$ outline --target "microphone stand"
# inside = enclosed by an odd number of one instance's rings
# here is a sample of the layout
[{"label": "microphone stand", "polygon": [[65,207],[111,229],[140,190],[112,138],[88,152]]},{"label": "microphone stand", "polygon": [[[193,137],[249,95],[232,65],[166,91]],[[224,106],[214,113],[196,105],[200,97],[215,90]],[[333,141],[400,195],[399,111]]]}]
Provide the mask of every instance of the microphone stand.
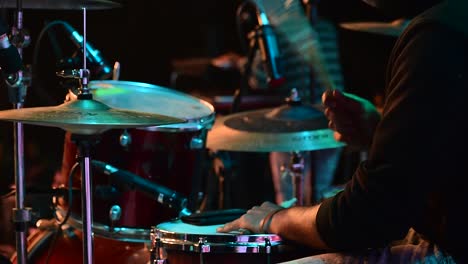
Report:
[{"label": "microphone stand", "polygon": [[241,77],[240,87],[235,92],[231,109],[231,113],[235,113],[239,111],[240,106],[243,95],[244,96],[247,94],[249,86],[248,81],[252,71],[252,66],[255,55],[258,48],[258,37],[257,30],[255,30],[250,34],[250,39],[248,55],[246,64],[244,65],[244,69],[243,73]]},{"label": "microphone stand", "polygon": [[[16,239],[17,263],[22,264],[27,263],[27,232],[28,224],[31,220],[31,208],[24,208],[25,193],[24,152],[24,135],[23,124],[20,122],[13,122],[14,144],[14,166],[16,195],[16,206],[13,210],[12,219],[15,224]],[[6,77],[6,83],[8,87],[9,99],[12,104],[14,109],[19,109],[23,108],[24,102],[26,95],[26,86],[23,79],[23,73],[21,70]],[[29,40],[29,36],[23,33],[23,21],[22,0],[17,0],[17,27],[12,29],[12,42],[18,50],[20,57],[22,57],[22,50]]]}]

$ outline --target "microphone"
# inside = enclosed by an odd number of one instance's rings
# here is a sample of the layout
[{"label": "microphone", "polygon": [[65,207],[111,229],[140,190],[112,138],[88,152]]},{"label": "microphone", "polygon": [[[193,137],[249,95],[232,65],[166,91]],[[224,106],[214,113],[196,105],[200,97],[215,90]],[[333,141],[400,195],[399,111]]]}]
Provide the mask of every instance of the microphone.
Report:
[{"label": "microphone", "polygon": [[9,31],[8,27],[2,19],[0,19],[0,67],[2,71],[7,75],[12,75],[17,73],[21,70],[23,66],[21,57],[16,47],[10,43],[8,35],[8,31]]},{"label": "microphone", "polygon": [[109,164],[102,162],[103,161],[92,160],[92,165],[102,173],[114,177],[116,180],[128,185],[132,188],[134,188],[142,192],[151,198],[155,199],[161,204],[174,209],[178,210],[180,212],[187,212],[187,198],[181,194],[177,192],[148,180],[141,177],[128,171],[119,169]]},{"label": "microphone", "polygon": [[258,43],[264,68],[267,75],[267,83],[270,88],[274,88],[278,87],[283,84],[287,80],[282,76],[283,67],[282,63],[280,59],[280,54],[276,36],[272,26],[271,25],[265,12],[257,6],[257,15],[258,25],[255,32],[258,39]]},{"label": "microphone", "polygon": [[[98,67],[95,71],[94,75],[99,76],[100,79],[108,79],[112,77],[113,72],[112,67],[110,67],[106,60],[101,56],[100,51],[91,46],[87,40],[86,46],[87,54],[87,58],[88,62],[97,66]],[[79,48],[83,51],[83,37],[69,24],[65,22],[63,25],[73,43]]]}]

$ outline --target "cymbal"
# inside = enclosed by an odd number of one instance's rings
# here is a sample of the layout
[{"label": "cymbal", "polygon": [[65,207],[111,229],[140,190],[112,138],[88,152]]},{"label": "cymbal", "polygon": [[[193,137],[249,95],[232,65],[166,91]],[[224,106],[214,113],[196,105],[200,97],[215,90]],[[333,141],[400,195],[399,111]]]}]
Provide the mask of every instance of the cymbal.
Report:
[{"label": "cymbal", "polygon": [[399,37],[403,31],[409,23],[409,20],[405,19],[398,19],[391,22],[354,22],[342,23],[339,25],[343,28],[352,30],[357,31],[365,32],[394,37]]},{"label": "cymbal", "polygon": [[332,148],[342,147],[344,144],[335,140],[333,136],[333,131],[328,128],[328,121],[318,106],[306,105],[284,105],[276,108],[272,108],[242,112],[222,117],[216,120],[212,129],[208,132],[207,139],[207,148],[215,150],[241,151],[260,152],[270,152],[309,151]]},{"label": "cymbal", "polygon": [[[106,0],[22,0],[22,9],[37,9],[60,10],[79,10],[85,8],[91,10],[101,10],[106,9],[117,8],[121,7],[121,4],[114,2]],[[0,3],[0,8],[17,8],[17,0],[2,0]]]},{"label": "cymbal", "polygon": [[81,134],[86,135],[99,134],[110,129],[120,129],[138,127],[146,127],[186,122],[186,120],[157,114],[119,109],[110,107],[105,104],[95,100],[74,100],[57,106],[43,107],[37,107],[18,109],[0,111],[0,120],[10,121],[42,126],[57,127],[75,134]]}]

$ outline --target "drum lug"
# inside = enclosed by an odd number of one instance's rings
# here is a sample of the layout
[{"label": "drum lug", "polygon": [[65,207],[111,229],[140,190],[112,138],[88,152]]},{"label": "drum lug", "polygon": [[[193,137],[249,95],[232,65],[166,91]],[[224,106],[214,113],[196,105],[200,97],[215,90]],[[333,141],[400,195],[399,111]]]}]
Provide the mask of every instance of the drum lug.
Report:
[{"label": "drum lug", "polygon": [[271,263],[271,242],[269,237],[265,237],[265,250],[266,256],[267,260],[266,258],[266,263],[269,264]]},{"label": "drum lug", "polygon": [[124,130],[120,136],[119,138],[119,142],[121,146],[126,148],[130,145],[132,141],[132,137],[131,136],[128,132],[127,130]]},{"label": "drum lug", "polygon": [[199,237],[199,245],[200,253],[209,253],[210,251],[210,246],[211,245],[207,244],[207,240],[206,237]]},{"label": "drum lug", "polygon": [[269,237],[265,237],[265,252],[266,254],[270,254],[271,252],[271,242]]},{"label": "drum lug", "polygon": [[167,253],[165,249],[163,247],[161,241],[161,237],[160,233],[157,229],[157,228],[153,227],[151,230],[150,236],[151,240],[151,247],[150,252],[151,264],[168,264],[167,257]]},{"label": "drum lug", "polygon": [[114,223],[119,220],[120,220],[122,214],[122,210],[120,206],[118,205],[114,205],[110,208],[109,213],[109,219],[111,224],[109,229],[111,230],[109,231],[113,231]]},{"label": "drum lug", "polygon": [[203,148],[205,144],[204,145],[204,140],[202,138],[198,137],[197,138],[196,136],[192,138],[190,142],[190,149],[201,149]]}]

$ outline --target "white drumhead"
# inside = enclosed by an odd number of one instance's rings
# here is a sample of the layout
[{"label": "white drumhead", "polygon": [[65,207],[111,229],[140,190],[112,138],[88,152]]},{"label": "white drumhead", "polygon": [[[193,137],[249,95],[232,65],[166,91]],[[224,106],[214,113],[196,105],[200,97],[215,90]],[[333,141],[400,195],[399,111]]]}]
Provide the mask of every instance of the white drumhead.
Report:
[{"label": "white drumhead", "polygon": [[[152,239],[155,244],[158,244],[153,240],[159,237],[159,240],[165,248],[194,252],[207,252],[256,253],[262,253],[268,244],[273,247],[276,252],[282,243],[281,238],[274,234],[261,234],[243,235],[238,232],[226,233],[219,233],[215,230],[222,225],[214,225],[200,226],[188,224],[183,222],[179,219],[174,220],[158,224],[153,231],[155,235]],[[208,248],[202,246],[208,246]]]},{"label": "white drumhead", "polygon": [[176,220],[176,221],[165,222],[158,225],[157,224],[157,229],[158,229],[162,231],[170,232],[182,234],[186,234],[209,235],[225,235],[230,236],[233,234],[225,233],[220,233],[216,232],[217,228],[223,226],[221,225],[217,225],[199,226],[186,223],[185,223],[180,220]]},{"label": "white drumhead", "polygon": [[214,106],[205,101],[190,95],[174,90],[150,84],[138,82],[109,80],[110,81],[90,81],[89,86],[93,94],[93,98],[115,108],[158,114],[185,119],[189,121],[184,124],[161,126],[166,128],[177,127],[185,128],[189,129],[195,125],[201,128],[211,125],[214,121]]}]

